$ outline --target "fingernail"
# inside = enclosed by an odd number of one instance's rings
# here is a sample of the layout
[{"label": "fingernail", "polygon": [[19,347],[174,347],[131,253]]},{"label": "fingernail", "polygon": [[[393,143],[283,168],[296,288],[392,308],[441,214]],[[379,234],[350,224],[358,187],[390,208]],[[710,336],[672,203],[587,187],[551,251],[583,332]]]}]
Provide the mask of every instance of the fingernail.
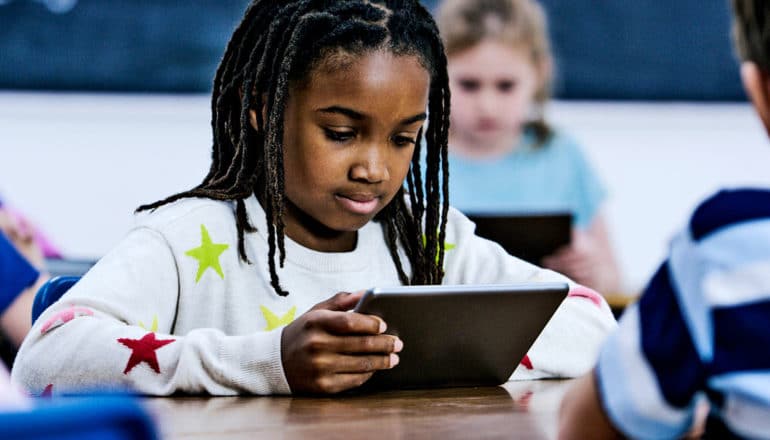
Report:
[{"label": "fingernail", "polygon": [[400,339],[396,339],[395,343],[394,344],[394,351],[396,352],[400,352],[403,348],[403,343]]},{"label": "fingernail", "polygon": [[381,320],[380,319],[379,329],[379,333],[384,333],[387,328],[387,326],[385,322]]},{"label": "fingernail", "polygon": [[400,360],[398,355],[394,354],[390,354],[390,368],[392,368],[399,364]]}]

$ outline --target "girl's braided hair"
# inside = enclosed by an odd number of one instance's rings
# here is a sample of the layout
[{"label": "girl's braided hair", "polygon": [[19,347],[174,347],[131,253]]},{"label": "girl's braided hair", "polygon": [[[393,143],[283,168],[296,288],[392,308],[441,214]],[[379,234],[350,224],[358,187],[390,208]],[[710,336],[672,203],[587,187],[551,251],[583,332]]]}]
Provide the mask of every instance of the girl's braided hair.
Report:
[{"label": "girl's braided hair", "polygon": [[[284,113],[290,85],[303,81],[313,69],[330,56],[341,52],[355,56],[378,50],[387,50],[397,55],[416,56],[431,76],[428,107],[428,122],[425,134],[426,162],[424,178],[421,163],[422,130],[418,136],[406,184],[375,219],[382,223],[389,249],[402,284],[439,284],[443,276],[444,245],[448,204],[447,138],[449,123],[449,92],[444,49],[435,24],[429,12],[415,0],[307,0],[293,1],[253,0],[230,39],[214,80],[211,105],[213,137],[212,165],[202,183],[191,189],[140,207],[136,211],[151,210],[183,198],[196,197],[234,201],[240,259],[248,263],[244,242],[244,233],[257,231],[248,218],[244,200],[255,193],[266,213],[268,233],[268,256],[271,285],[280,296],[288,295],[281,287],[276,270],[276,249],[281,267],[285,259],[283,214],[285,203],[283,154]],[[397,251],[399,241],[403,247],[412,271],[411,280],[407,275]],[[251,110],[256,111],[257,130],[250,125]]]}]

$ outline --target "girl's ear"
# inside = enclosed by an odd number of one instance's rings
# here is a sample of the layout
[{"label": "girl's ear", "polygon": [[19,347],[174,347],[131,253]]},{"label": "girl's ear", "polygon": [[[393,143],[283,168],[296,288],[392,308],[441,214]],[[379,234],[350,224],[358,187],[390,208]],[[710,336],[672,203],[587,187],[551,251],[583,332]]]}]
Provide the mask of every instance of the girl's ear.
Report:
[{"label": "girl's ear", "polygon": [[[256,111],[252,109],[251,111],[250,109],[250,123],[252,127],[255,131],[259,131],[258,123],[256,115]],[[264,116],[263,117],[263,122],[264,120]],[[264,115],[264,111],[263,114]]]},{"label": "girl's ear", "polygon": [[[257,121],[257,110],[249,110],[249,121],[251,124],[251,128],[257,131],[261,131],[259,125]],[[262,104],[262,123],[267,119],[267,104]],[[262,101],[263,103],[267,102],[267,93],[262,93]]]},{"label": "girl's ear", "polygon": [[770,75],[758,67],[754,62],[747,61],[742,63],[741,68],[741,76],[744,87],[769,136],[770,134]]},{"label": "girl's ear", "polygon": [[[260,132],[260,128],[258,125],[256,110],[251,109],[249,113],[250,113],[250,123],[253,129]],[[262,108],[261,113],[263,123],[266,119],[266,104],[263,104]],[[266,101],[266,93],[263,97],[263,103]]]}]

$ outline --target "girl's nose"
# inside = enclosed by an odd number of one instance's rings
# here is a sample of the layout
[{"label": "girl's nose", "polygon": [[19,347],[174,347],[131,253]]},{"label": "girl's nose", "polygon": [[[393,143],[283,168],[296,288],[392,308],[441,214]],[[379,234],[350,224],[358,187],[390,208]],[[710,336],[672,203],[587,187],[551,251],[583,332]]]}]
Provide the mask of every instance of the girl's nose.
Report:
[{"label": "girl's nose", "polygon": [[364,148],[361,154],[351,168],[349,173],[352,180],[363,181],[369,183],[378,183],[389,179],[389,174],[387,160],[387,155],[385,151],[385,147],[374,146]]}]

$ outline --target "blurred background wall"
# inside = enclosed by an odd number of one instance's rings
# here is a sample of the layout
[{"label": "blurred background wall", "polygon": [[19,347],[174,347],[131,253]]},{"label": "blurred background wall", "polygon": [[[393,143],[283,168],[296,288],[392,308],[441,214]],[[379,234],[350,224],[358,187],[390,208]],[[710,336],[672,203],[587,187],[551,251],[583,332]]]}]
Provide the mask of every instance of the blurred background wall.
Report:
[{"label": "blurred background wall", "polygon": [[[112,0],[0,0],[0,195],[42,225],[71,257],[98,257],[110,249],[130,227],[133,208],[197,184],[208,169],[211,143],[208,96],[213,75],[226,43],[247,2],[243,0]],[[557,99],[549,109],[550,118],[578,138],[609,188],[608,220],[625,277],[625,292],[632,293],[642,286],[663,255],[669,238],[701,198],[720,186],[770,185],[770,177],[764,170],[770,162],[770,148],[743,95],[729,37],[727,0],[636,0],[542,0],[549,17],[557,70],[554,92]]]},{"label": "blurred background wall", "polygon": [[[213,75],[226,43],[247,2],[243,0],[111,0],[0,0],[0,88],[9,89],[186,93],[209,92]],[[557,65],[556,96],[565,99],[742,100],[743,96],[728,34],[729,24],[728,3],[724,0],[678,0],[670,3],[657,0],[540,0],[547,11]],[[425,1],[426,6],[434,10],[438,1]]]}]

